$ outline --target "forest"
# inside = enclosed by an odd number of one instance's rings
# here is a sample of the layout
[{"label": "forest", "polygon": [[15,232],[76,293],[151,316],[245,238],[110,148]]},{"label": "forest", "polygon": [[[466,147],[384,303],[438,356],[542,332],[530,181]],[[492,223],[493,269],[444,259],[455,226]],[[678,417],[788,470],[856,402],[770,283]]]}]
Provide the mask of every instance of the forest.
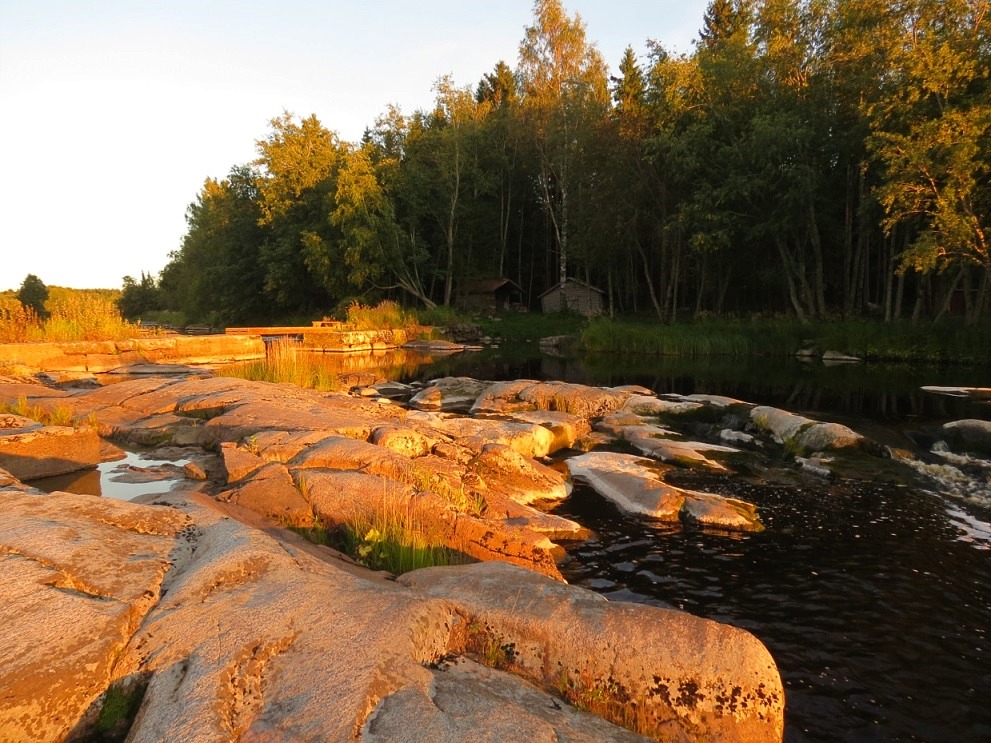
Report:
[{"label": "forest", "polygon": [[538,308],[541,293],[570,277],[602,290],[608,312],[671,322],[692,317],[787,315],[806,321],[838,317],[927,320],[954,314],[973,324],[986,320],[991,299],[991,179],[991,46],[987,0],[711,0],[691,54],[673,54],[654,41],[642,60],[629,47],[612,77],[583,22],[558,0],[536,0],[514,67],[500,60],[474,85],[461,86],[448,76],[436,80],[434,108],[410,113],[389,106],[356,142],[346,142],[314,116],[278,115],[257,143],[257,160],[233,166],[224,180],[208,179],[187,212],[188,231],[160,275],[125,281],[124,293],[137,309],[171,309],[191,320],[235,324],[326,313],[357,299],[365,303],[391,298],[419,307],[456,306],[462,288],[477,280],[505,277],[520,285],[523,307]]}]

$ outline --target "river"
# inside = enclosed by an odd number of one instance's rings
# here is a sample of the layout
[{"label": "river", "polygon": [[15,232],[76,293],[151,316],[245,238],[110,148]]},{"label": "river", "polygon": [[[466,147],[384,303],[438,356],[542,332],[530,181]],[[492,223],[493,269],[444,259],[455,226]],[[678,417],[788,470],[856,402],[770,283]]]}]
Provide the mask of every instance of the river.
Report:
[{"label": "river", "polygon": [[[804,478],[783,469],[770,478],[687,474],[669,479],[676,484],[739,497],[756,504],[767,530],[759,534],[734,535],[651,524],[622,514],[588,488],[579,485],[559,511],[595,530],[596,538],[572,550],[562,570],[569,581],[617,599],[667,606],[748,629],[763,641],[777,661],[786,689],[786,741],[919,741],[952,743],[991,740],[991,468],[968,462],[969,477],[924,487]],[[513,346],[445,358],[409,376],[421,380],[448,374],[496,380],[516,378],[555,379],[598,385],[640,384],[657,392],[720,394],[843,423],[885,444],[924,453],[938,424],[957,418],[991,418],[991,405],[922,391],[921,386],[990,386],[991,375],[981,369],[870,365],[823,366],[790,359],[561,359],[538,354],[532,346]]]}]

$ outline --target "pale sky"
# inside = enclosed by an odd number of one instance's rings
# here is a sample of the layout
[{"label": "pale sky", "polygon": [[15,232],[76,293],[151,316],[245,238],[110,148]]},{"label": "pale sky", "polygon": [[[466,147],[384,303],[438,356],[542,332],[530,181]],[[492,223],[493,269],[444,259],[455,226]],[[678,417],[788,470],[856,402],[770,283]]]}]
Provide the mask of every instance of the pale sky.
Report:
[{"label": "pale sky", "polygon": [[[434,81],[450,73],[457,84],[472,86],[501,59],[515,68],[519,43],[532,17],[532,0],[265,0],[0,0],[0,290],[17,288],[29,272],[48,284],[81,288],[118,288],[124,275],[158,274],[186,231],[185,212],[207,177],[224,178],[231,168],[256,158],[255,142],[268,133],[268,121],[285,110],[304,117],[313,114],[345,140],[356,141],[391,102],[407,113],[432,107]],[[707,0],[564,0],[567,10],[581,14],[589,34],[614,72],[627,44],[643,58],[649,38],[674,52],[691,52]]]}]

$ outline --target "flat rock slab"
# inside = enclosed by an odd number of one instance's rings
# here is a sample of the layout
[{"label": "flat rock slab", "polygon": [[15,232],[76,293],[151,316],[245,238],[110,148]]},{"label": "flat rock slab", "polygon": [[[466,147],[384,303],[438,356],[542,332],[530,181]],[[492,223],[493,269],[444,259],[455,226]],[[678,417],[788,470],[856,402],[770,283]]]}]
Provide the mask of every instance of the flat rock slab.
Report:
[{"label": "flat rock slab", "polygon": [[0,622],[4,629],[4,641],[0,646],[0,739],[46,741],[62,739],[110,682],[116,662],[137,625],[157,601],[176,535],[191,524],[184,515],[170,509],[156,509],[124,502],[62,493],[49,495],[20,493],[4,488],[0,496],[4,516],[0,528]]},{"label": "flat rock slab", "polygon": [[735,531],[760,531],[764,528],[757,516],[755,507],[751,504],[737,499],[675,487],[664,482],[662,473],[646,459],[627,454],[604,452],[593,452],[566,460],[571,477],[585,481],[598,493],[626,512],[668,522],[684,522],[696,525]]},{"label": "flat rock slab", "polygon": [[100,438],[93,428],[78,428],[63,426],[42,426],[26,424],[24,428],[0,428],[0,466],[22,481],[69,473],[95,466],[101,462]]}]

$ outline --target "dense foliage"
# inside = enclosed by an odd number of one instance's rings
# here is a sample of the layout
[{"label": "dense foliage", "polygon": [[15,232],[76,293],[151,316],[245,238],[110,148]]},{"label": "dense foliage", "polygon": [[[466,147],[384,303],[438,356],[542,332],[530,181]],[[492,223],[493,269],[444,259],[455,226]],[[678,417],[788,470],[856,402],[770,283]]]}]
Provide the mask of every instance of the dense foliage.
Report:
[{"label": "dense foliage", "polygon": [[515,71],[501,61],[473,89],[439,78],[434,109],[407,114],[390,107],[357,143],[344,142],[314,117],[277,116],[251,164],[236,166],[225,180],[208,180],[188,212],[188,233],[157,281],[161,303],[194,319],[238,323],[346,306],[351,299],[403,298],[426,307],[452,304],[467,281],[504,276],[517,282],[528,305],[567,275],[601,287],[616,312],[650,313],[666,323],[686,314],[789,313],[803,321],[840,314],[913,319],[959,313],[974,323],[986,316],[991,288],[989,232],[991,137],[991,57],[986,0],[712,0],[692,55],[673,55],[656,43],[645,61],[627,50],[613,79],[581,22],[556,0],[536,0]]}]

